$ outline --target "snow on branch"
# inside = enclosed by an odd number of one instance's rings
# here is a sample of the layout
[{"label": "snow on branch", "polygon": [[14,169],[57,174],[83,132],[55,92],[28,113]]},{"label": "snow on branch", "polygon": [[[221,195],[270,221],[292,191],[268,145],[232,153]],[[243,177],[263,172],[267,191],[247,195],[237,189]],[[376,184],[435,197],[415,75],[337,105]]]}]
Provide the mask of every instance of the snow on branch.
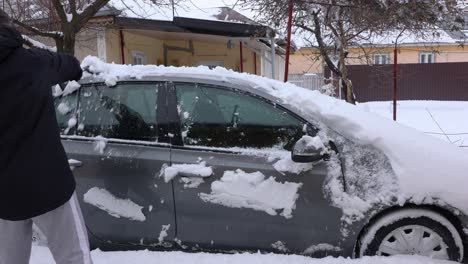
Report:
[{"label": "snow on branch", "polygon": [[53,52],[57,52],[57,48],[55,47],[51,47],[44,44],[29,37],[25,35],[22,35],[24,41],[27,46],[36,48],[43,49]]}]

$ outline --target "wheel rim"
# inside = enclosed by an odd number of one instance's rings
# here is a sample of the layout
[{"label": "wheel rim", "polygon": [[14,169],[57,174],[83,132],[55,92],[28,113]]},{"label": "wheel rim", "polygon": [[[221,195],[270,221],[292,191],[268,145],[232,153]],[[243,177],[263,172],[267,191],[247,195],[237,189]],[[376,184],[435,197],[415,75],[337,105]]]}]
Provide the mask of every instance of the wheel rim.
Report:
[{"label": "wheel rim", "polygon": [[434,231],[426,227],[418,225],[406,225],[398,228],[394,230],[385,237],[381,243],[377,255],[385,256],[396,255],[420,255],[443,260],[449,260],[447,249],[448,248],[441,236]]}]

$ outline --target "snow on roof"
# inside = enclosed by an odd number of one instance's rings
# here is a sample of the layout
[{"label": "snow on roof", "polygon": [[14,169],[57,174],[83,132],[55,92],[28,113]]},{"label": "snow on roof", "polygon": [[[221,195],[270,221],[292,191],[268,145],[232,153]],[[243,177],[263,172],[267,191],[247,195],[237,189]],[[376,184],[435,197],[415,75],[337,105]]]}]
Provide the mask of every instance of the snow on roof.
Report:
[{"label": "snow on roof", "polygon": [[388,32],[386,35],[373,37],[368,41],[361,41],[362,44],[379,45],[394,45],[396,40],[398,45],[399,44],[407,45],[412,44],[430,44],[434,43],[439,44],[454,44],[461,40],[452,38],[445,30],[440,29],[436,29],[432,30],[428,29],[425,36],[417,35],[413,33],[409,32],[404,32],[399,36],[400,32],[392,31]]},{"label": "snow on roof", "polygon": [[180,4],[176,5],[173,12],[172,7],[162,6],[158,7],[150,2],[139,0],[127,1],[124,3],[119,0],[111,0],[111,5],[123,11],[123,16],[137,18],[172,21],[173,17],[179,17],[226,22],[237,23],[249,23],[254,24],[254,22],[246,16],[231,8],[226,6],[214,6],[204,7],[203,5],[199,7],[194,4]]},{"label": "snow on roof", "polygon": [[277,99],[279,103],[291,108],[308,120],[315,123],[324,131],[330,130],[362,146],[372,146],[386,155],[397,178],[398,184],[398,191],[395,195],[401,202],[409,201],[416,203],[433,203],[437,202],[446,203],[459,209],[468,215],[468,197],[466,193],[466,186],[468,182],[468,152],[462,149],[438,139],[369,112],[364,111],[358,107],[325,95],[299,87],[289,83],[284,83],[263,77],[244,73],[239,73],[219,67],[212,70],[206,67],[195,67],[134,66],[107,64],[94,57],[86,57],[81,66],[97,73],[98,78],[103,78],[106,82],[115,84],[119,79],[132,77],[141,78],[147,75],[167,76],[180,76],[195,75],[201,78],[224,80],[235,80],[249,84],[251,89],[255,89],[262,93],[266,93]]},{"label": "snow on roof", "polygon": [[[449,45],[458,44],[465,41],[465,39],[458,39],[453,37],[443,29],[428,29],[424,36],[419,35],[409,32],[404,32],[399,36],[400,32],[394,31],[390,31],[383,35],[368,37],[365,36],[361,39],[357,39],[354,44],[356,46],[394,46],[396,39],[399,46],[422,45]],[[317,46],[315,36],[309,32],[298,32],[292,36],[297,46],[305,48]],[[333,43],[333,41],[328,41],[329,43]]]}]

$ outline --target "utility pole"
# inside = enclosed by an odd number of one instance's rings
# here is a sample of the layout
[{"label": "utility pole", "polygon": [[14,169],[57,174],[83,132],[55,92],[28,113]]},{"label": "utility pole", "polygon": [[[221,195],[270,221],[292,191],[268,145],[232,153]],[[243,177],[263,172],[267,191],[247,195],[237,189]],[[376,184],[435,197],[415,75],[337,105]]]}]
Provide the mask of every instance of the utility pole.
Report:
[{"label": "utility pole", "polygon": [[288,23],[287,42],[286,50],[285,69],[284,82],[288,82],[289,66],[290,51],[291,41],[292,21],[293,11],[293,0],[289,0],[289,12]]},{"label": "utility pole", "polygon": [[403,29],[398,35],[395,40],[394,51],[393,70],[393,120],[396,121],[397,119],[397,88],[398,68],[398,41],[401,36],[402,36],[406,29]]},{"label": "utility pole", "polygon": [[397,74],[398,70],[397,59],[398,53],[397,49],[397,45],[395,42],[394,54],[393,73],[393,120],[396,121],[397,117]]}]

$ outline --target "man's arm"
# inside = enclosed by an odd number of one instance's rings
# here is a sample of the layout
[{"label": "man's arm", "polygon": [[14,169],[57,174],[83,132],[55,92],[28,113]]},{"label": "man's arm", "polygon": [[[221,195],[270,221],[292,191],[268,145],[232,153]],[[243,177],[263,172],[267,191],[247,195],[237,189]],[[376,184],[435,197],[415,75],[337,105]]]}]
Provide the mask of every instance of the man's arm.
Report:
[{"label": "man's arm", "polygon": [[41,66],[43,67],[51,82],[51,85],[57,84],[73,80],[77,81],[81,79],[82,75],[82,70],[79,61],[73,56],[68,54],[51,52],[44,50],[34,49],[30,51],[39,58]]}]

